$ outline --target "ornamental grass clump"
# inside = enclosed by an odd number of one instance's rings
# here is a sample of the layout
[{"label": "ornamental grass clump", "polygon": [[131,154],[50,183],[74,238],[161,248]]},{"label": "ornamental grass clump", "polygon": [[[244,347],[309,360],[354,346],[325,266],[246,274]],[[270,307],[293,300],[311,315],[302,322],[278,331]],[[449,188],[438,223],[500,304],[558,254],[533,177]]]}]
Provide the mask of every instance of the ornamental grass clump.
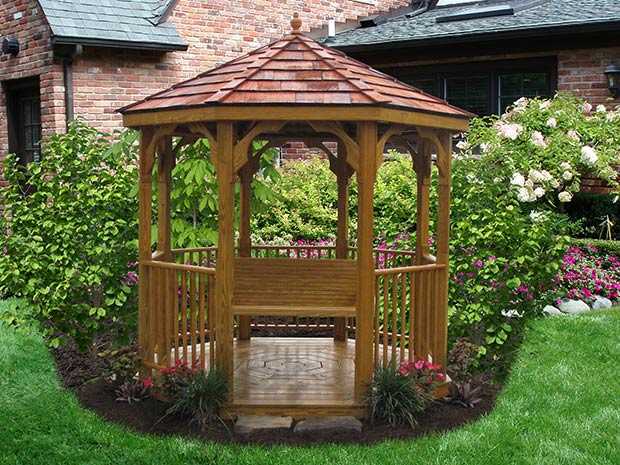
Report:
[{"label": "ornamental grass clump", "polygon": [[179,361],[172,367],[161,370],[161,392],[171,404],[165,414],[180,414],[188,417],[203,429],[217,421],[224,423],[220,416],[220,412],[227,399],[228,393],[228,384],[224,375],[216,369],[212,369],[207,372]]},{"label": "ornamental grass clump", "polygon": [[445,376],[441,371],[441,366],[421,360],[414,362],[404,362],[397,368],[393,365],[378,368],[375,372],[373,379],[369,388],[368,399],[371,420],[384,422],[392,426],[408,425],[413,429],[417,423],[416,416],[425,410],[432,401],[435,388],[445,380]]}]

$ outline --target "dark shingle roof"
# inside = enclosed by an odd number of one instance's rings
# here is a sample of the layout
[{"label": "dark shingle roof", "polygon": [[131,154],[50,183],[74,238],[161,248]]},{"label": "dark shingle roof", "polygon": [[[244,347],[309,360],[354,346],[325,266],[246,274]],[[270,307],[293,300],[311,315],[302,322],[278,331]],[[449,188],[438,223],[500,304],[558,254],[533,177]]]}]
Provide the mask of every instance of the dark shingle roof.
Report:
[{"label": "dark shingle roof", "polygon": [[[620,0],[486,0],[463,5],[453,5],[434,9],[416,16],[409,17],[405,15],[391,19],[378,26],[347,31],[324,41],[332,47],[350,47],[388,43],[440,40],[444,39],[457,40],[458,38],[483,36],[488,34],[585,25],[591,26],[604,23],[617,22],[620,29]],[[508,15],[443,22],[436,22],[437,18],[468,9],[480,4],[508,4],[514,7],[514,15]]]},{"label": "dark shingle roof", "polygon": [[38,0],[50,26],[55,43],[88,44],[169,50],[185,50],[187,45],[179,35],[174,25],[164,21],[162,17],[175,0]]}]

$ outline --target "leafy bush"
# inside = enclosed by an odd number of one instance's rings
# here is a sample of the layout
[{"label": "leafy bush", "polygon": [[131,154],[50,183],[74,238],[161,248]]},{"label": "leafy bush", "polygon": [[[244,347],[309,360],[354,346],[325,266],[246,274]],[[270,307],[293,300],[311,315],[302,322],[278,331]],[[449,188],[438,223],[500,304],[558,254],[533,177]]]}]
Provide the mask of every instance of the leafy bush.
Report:
[{"label": "leafy bush", "polygon": [[470,378],[473,370],[476,367],[478,360],[479,347],[466,338],[458,338],[452,346],[448,354],[447,369],[448,373],[453,381],[462,381]]},{"label": "leafy bush", "polygon": [[213,368],[207,373],[201,370],[193,369],[181,364],[176,366],[176,370],[163,375],[164,381],[164,391],[168,396],[171,405],[167,413],[172,414],[180,414],[189,416],[203,428],[216,420],[221,420],[219,414],[228,396],[228,383],[225,376]]},{"label": "leafy bush", "polygon": [[4,167],[4,176],[8,183],[0,192],[5,210],[1,225],[0,246],[4,252],[0,259],[0,295],[22,297],[32,304],[32,311],[37,320],[42,322],[52,345],[57,347],[63,335],[74,336],[79,343],[84,343],[107,321],[123,322],[116,328],[131,328],[134,315],[134,287],[123,281],[136,258],[137,212],[136,194],[137,176],[134,145],[136,133],[126,132],[119,142],[111,145],[108,136],[79,123],[73,123],[67,134],[53,136],[44,144],[41,162],[21,166],[15,156],[7,156]]},{"label": "leafy bush", "polygon": [[39,325],[33,310],[33,306],[23,299],[15,298],[8,298],[8,299],[0,301],[0,324],[6,325],[26,334],[30,334],[37,333],[40,329],[40,325]]},{"label": "leafy bush", "polygon": [[[194,144],[184,147],[177,156],[177,162],[172,172],[171,195],[171,225],[173,246],[178,248],[209,246],[215,244],[217,237],[218,205],[217,196],[217,182],[214,165],[211,160],[209,142],[205,139],[200,139]],[[260,168],[252,183],[251,210],[257,214],[266,213],[267,206],[278,199],[270,187],[279,177],[279,172],[275,169],[276,150],[267,150],[261,157]],[[152,237],[156,238],[157,226],[154,224]]]},{"label": "leafy bush", "polygon": [[416,417],[420,412],[424,411],[433,398],[433,391],[445,378],[438,366],[422,360],[414,362],[404,362],[397,369],[392,365],[377,368],[374,374],[373,379],[369,387],[368,396],[369,413],[372,421],[382,421],[394,426],[406,424],[413,428],[417,424]]},{"label": "leafy bush", "polygon": [[129,403],[129,404],[139,402],[150,397],[151,392],[150,391],[153,385],[152,380],[148,378],[143,381],[137,380],[128,380],[122,383],[115,392],[117,401]]}]

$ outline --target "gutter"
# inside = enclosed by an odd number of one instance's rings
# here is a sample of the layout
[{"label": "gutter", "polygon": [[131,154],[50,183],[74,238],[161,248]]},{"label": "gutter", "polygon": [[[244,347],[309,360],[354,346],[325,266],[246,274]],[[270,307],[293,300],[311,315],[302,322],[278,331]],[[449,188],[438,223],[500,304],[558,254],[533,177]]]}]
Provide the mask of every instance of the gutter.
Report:
[{"label": "gutter", "polygon": [[449,35],[410,40],[401,40],[350,45],[330,45],[327,40],[326,44],[333,48],[347,52],[368,52],[389,49],[396,47],[411,48],[467,43],[485,40],[499,40],[516,39],[538,37],[542,35],[546,37],[564,35],[568,34],[573,35],[588,33],[607,32],[620,32],[620,19],[597,22],[567,24],[559,26],[555,25],[525,29],[517,29],[505,31],[489,32],[475,32],[459,35]]},{"label": "gutter", "polygon": [[75,45],[99,47],[118,48],[138,50],[146,50],[166,52],[179,51],[186,51],[188,48],[188,44],[173,44],[167,43],[145,42],[110,40],[94,38],[74,37],[54,36],[52,39],[52,45]]}]

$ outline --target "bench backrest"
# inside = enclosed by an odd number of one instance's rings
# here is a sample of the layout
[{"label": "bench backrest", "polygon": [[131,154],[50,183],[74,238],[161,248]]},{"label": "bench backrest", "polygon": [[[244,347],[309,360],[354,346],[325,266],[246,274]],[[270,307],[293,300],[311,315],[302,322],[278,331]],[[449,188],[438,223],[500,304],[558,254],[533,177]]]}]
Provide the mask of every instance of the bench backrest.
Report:
[{"label": "bench backrest", "polygon": [[282,306],[320,306],[335,307],[356,305],[358,276],[356,261],[340,259],[323,260],[303,259],[255,258],[235,258],[233,305]]}]

